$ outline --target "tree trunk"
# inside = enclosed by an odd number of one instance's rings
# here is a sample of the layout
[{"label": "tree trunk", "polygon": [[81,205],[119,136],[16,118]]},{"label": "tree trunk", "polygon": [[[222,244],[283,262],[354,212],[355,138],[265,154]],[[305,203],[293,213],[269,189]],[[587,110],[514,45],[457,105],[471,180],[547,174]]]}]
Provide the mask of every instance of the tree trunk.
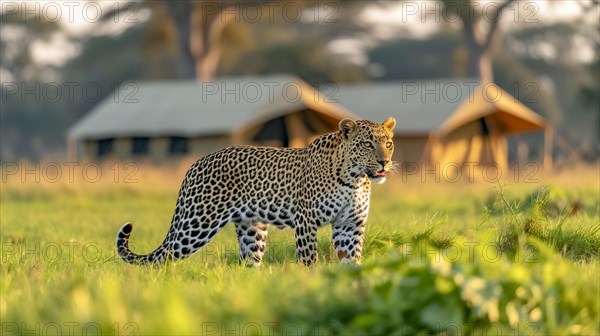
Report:
[{"label": "tree trunk", "polygon": [[188,0],[178,1],[167,1],[165,3],[168,9],[172,19],[177,29],[179,49],[183,71],[184,78],[194,78],[196,74],[195,67],[195,59],[192,54],[190,46],[191,26],[191,19],[190,15],[193,6],[192,2]]},{"label": "tree trunk", "polygon": [[484,50],[482,46],[478,43],[476,41],[467,39],[468,58],[467,63],[466,76],[473,78],[479,78],[482,83],[493,82],[494,78],[493,77],[492,65],[489,50]]},{"label": "tree trunk", "polygon": [[221,15],[229,4],[225,1],[205,1],[205,2],[186,0],[173,1],[164,0],[178,32],[178,39],[184,78],[195,78],[199,80],[209,80],[215,77],[222,50],[221,45],[221,37],[224,27],[236,17],[230,13]]},{"label": "tree trunk", "polygon": [[[517,0],[507,0],[498,6],[496,11],[489,20],[490,24],[487,33],[484,35],[478,28],[478,24],[482,19],[476,19],[471,15],[465,15],[461,17],[463,28],[463,32],[465,39],[468,52],[467,70],[465,75],[472,77],[479,78],[482,83],[494,82],[492,63],[492,54],[499,40],[500,33],[498,26],[501,17],[502,11]],[[466,1],[460,4],[465,8],[472,5]]]},{"label": "tree trunk", "polygon": [[195,61],[195,73],[198,80],[204,81],[213,79],[215,77],[222,52],[221,40],[222,34],[227,24],[233,20],[235,16],[228,13],[228,15],[221,15],[226,9],[226,3],[220,3],[218,6],[214,3],[210,3],[215,7],[200,7],[196,6],[191,13],[191,22],[190,49]]}]

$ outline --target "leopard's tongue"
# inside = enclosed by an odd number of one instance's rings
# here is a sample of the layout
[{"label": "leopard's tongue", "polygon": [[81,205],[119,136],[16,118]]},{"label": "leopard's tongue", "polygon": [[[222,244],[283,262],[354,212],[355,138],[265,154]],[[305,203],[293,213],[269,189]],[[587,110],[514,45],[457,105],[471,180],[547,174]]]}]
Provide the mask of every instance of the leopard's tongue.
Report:
[{"label": "leopard's tongue", "polygon": [[386,176],[386,172],[383,170],[379,171],[376,173],[376,176],[384,177]]}]

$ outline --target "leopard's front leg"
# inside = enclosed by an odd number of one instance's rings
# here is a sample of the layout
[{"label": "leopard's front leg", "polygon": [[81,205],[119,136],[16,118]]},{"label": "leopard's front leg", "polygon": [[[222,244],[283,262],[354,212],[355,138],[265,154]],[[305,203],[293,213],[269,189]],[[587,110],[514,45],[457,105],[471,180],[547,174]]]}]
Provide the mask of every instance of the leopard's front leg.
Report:
[{"label": "leopard's front leg", "polygon": [[317,249],[317,226],[312,218],[305,214],[299,214],[296,223],[295,231],[296,249],[296,257],[298,261],[303,263],[307,266],[314,265],[317,261],[318,254]]},{"label": "leopard's front leg", "polygon": [[362,252],[364,240],[365,222],[364,220],[360,220],[356,221],[345,221],[342,223],[334,223],[332,227],[332,237],[336,254],[341,263],[349,263],[353,262],[357,264],[361,263]]}]

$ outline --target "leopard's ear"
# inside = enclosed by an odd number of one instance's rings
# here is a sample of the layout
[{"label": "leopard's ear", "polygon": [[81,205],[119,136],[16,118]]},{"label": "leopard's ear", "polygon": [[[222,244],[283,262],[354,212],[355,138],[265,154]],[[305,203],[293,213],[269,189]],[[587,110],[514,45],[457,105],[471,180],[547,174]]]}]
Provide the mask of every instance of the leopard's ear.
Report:
[{"label": "leopard's ear", "polygon": [[353,120],[349,119],[342,119],[339,124],[339,128],[342,133],[346,139],[348,139],[355,133],[357,129],[357,125]]},{"label": "leopard's ear", "polygon": [[396,125],[396,121],[395,118],[391,117],[389,117],[384,121],[382,125],[388,129],[389,131],[393,131]]}]

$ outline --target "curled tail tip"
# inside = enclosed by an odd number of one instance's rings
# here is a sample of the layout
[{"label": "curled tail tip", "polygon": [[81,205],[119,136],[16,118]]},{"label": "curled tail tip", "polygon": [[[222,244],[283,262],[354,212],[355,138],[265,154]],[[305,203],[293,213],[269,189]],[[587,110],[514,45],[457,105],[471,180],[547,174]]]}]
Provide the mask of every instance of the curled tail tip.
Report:
[{"label": "curled tail tip", "polygon": [[117,253],[120,258],[124,261],[131,264],[147,264],[150,260],[147,255],[139,255],[133,252],[129,247],[129,238],[131,234],[133,227],[133,223],[127,222],[122,226],[118,232],[116,241]]},{"label": "curled tail tip", "polygon": [[118,233],[117,238],[125,238],[129,237],[131,233],[133,228],[133,224],[129,222],[127,222],[119,229]]},{"label": "curled tail tip", "polygon": [[117,248],[117,252],[120,257],[126,261],[128,261],[128,256],[133,254],[129,248],[128,243],[129,237],[132,231],[133,224],[127,221],[119,230],[117,236],[116,244]]},{"label": "curled tail tip", "polygon": [[127,222],[122,226],[121,231],[126,234],[130,234],[131,233],[133,228],[133,224],[129,222]]},{"label": "curled tail tip", "polygon": [[152,253],[148,255],[139,255],[133,252],[129,247],[129,238],[133,228],[133,224],[127,221],[121,228],[118,233],[116,243],[117,249],[117,253],[120,258],[126,262],[132,264],[145,264],[152,263],[157,264],[163,262],[163,258],[164,250],[162,246],[158,248]]}]

